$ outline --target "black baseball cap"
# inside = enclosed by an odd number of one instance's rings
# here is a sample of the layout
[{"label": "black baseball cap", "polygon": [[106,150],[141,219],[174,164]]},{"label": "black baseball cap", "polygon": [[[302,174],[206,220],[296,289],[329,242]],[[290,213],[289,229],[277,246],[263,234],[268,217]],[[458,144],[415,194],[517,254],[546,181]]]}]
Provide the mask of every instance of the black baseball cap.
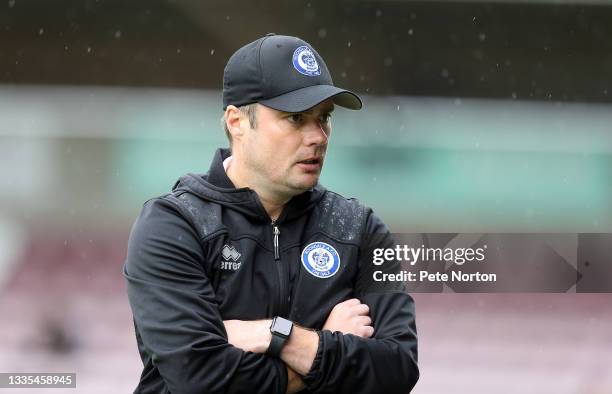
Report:
[{"label": "black baseball cap", "polygon": [[361,109],[362,102],[358,95],[350,91],[334,86],[329,70],[321,57],[308,43],[296,37],[280,35],[271,33],[238,49],[230,58],[224,70],[223,83],[223,111],[228,105],[241,106],[257,102],[271,108],[286,112],[302,112],[329,98],[337,105],[356,110]]}]

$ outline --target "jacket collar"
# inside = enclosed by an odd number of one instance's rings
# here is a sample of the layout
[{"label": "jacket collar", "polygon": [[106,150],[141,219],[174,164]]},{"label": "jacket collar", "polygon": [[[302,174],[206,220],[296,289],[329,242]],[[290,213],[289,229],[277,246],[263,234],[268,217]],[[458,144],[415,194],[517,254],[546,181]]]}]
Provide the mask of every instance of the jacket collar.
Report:
[{"label": "jacket collar", "polygon": [[235,189],[235,185],[233,183],[229,178],[223,166],[223,162],[227,157],[231,156],[231,152],[229,149],[219,148],[215,153],[208,172],[208,182],[212,184],[221,188]]}]

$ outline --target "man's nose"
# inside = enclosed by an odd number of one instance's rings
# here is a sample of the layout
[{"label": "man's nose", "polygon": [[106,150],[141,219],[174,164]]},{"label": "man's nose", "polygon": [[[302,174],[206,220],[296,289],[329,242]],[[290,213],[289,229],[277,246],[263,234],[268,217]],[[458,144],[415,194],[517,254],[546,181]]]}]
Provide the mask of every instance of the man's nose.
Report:
[{"label": "man's nose", "polygon": [[329,130],[318,120],[312,120],[306,125],[305,136],[305,141],[307,145],[324,145],[328,143],[329,135]]}]

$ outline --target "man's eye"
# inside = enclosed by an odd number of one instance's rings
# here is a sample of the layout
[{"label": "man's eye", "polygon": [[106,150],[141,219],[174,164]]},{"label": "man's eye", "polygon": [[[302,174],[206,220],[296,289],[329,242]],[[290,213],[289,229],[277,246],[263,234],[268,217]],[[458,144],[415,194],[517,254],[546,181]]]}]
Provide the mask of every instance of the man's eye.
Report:
[{"label": "man's eye", "polygon": [[320,116],[320,119],[321,123],[326,123],[330,122],[331,118],[331,114],[324,114]]},{"label": "man's eye", "polygon": [[291,123],[298,123],[302,122],[303,118],[303,115],[298,113],[296,114],[291,114],[288,118]]}]

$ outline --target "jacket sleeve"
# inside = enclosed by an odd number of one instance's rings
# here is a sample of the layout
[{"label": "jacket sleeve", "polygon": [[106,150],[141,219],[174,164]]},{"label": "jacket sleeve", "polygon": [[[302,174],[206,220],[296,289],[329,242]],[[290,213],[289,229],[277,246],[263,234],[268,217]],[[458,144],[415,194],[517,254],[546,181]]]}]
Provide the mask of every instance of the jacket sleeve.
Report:
[{"label": "jacket sleeve", "polygon": [[355,286],[355,294],[361,301],[369,306],[375,334],[370,338],[363,338],[338,332],[323,331],[319,332],[319,347],[312,368],[303,380],[311,391],[317,393],[409,393],[416,383],[419,377],[417,362],[417,342],[414,301],[404,290],[404,282],[374,282],[371,276],[375,270],[381,270],[386,273],[399,272],[402,264],[398,261],[385,262],[382,266],[375,266],[372,261],[372,252],[374,248],[394,248],[394,243],[389,231],[379,218],[370,211],[366,225],[367,233],[360,249],[359,273]]},{"label": "jacket sleeve", "polygon": [[282,361],[259,354],[244,351],[229,344],[221,316],[216,303],[214,291],[202,265],[205,256],[197,234],[173,203],[163,199],[154,199],[146,203],[130,234],[127,257],[123,273],[127,281],[128,295],[137,330],[141,337],[143,347],[151,356],[153,364],[158,370],[170,392],[174,394],[185,393],[285,393],[287,384],[287,371]]}]

